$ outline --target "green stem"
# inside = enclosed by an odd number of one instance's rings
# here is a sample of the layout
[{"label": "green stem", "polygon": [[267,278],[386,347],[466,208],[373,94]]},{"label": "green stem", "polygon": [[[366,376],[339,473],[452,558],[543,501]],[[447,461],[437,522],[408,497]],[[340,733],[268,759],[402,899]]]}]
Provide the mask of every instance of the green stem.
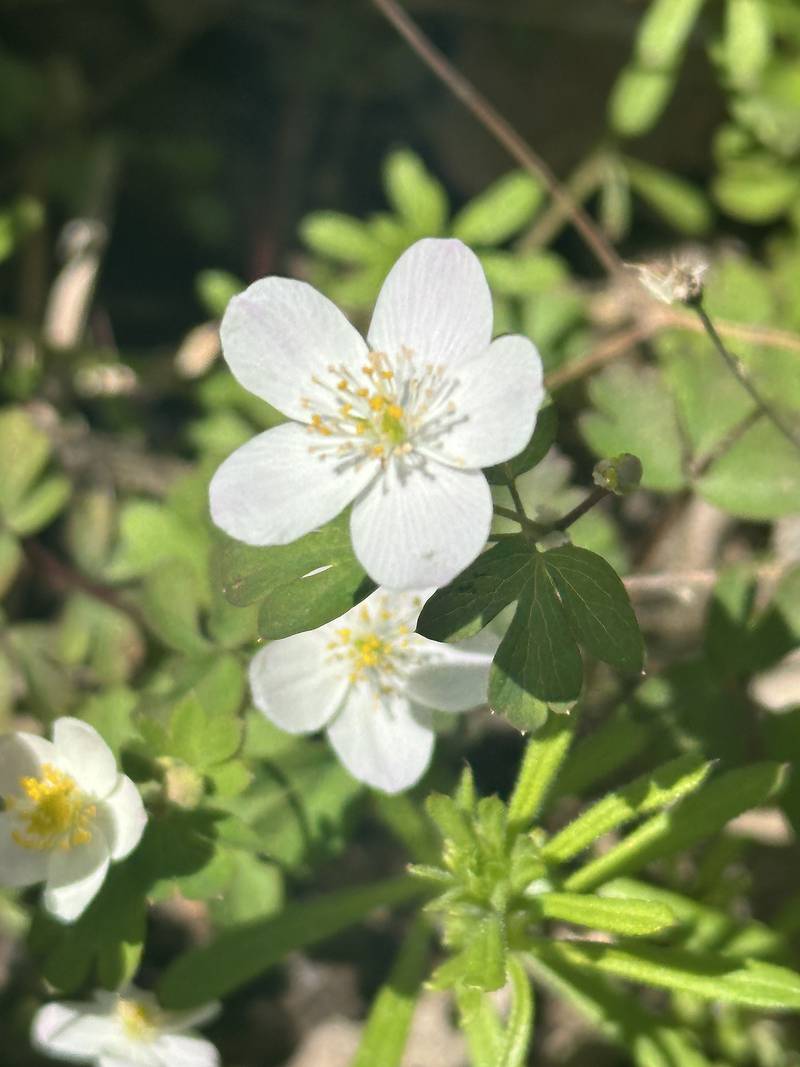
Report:
[{"label": "green stem", "polygon": [[756,405],[758,409],[793,446],[800,451],[800,436],[762,395],[752,382],[740,359],[731,354],[727,349],[702,303],[702,296],[698,296],[689,302],[696,312],[716,350],[728,368]]},{"label": "green stem", "polygon": [[583,501],[551,526],[553,530],[564,531],[590,510],[598,503],[610,494],[610,490],[598,485],[591,492]]},{"label": "green stem", "polygon": [[527,744],[515,786],[509,804],[509,825],[521,831],[531,824],[539,813],[570,747],[576,728],[579,715],[576,708],[571,714],[558,714],[551,711],[547,723]]}]

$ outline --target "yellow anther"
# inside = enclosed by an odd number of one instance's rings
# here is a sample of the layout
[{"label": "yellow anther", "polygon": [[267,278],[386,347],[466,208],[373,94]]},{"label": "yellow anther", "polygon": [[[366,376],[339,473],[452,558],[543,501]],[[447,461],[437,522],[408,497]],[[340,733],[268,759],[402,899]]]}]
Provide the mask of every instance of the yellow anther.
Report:
[{"label": "yellow anther", "polygon": [[352,404],[346,402],[341,405],[340,411],[342,416],[347,417],[350,413],[352,409]]},{"label": "yellow anther", "polygon": [[400,406],[392,403],[388,408],[386,414],[390,417],[397,420],[401,419],[404,414],[404,409]]},{"label": "yellow anther", "polygon": [[369,394],[369,390],[363,387],[356,390],[356,395],[362,398],[366,398]]},{"label": "yellow anther", "polygon": [[348,389],[348,382],[344,379],[340,379],[337,384],[337,389],[343,391]]},{"label": "yellow anther", "polygon": [[96,805],[87,804],[74,779],[50,764],[43,764],[41,778],[22,777],[19,784],[30,804],[14,802],[7,805],[24,824],[23,828],[12,832],[12,837],[16,844],[24,848],[41,851],[57,848],[66,851],[76,846],[88,843],[92,838],[90,826],[96,814]]},{"label": "yellow anther", "polygon": [[384,446],[379,443],[373,446],[371,450],[371,455],[376,458],[382,457],[385,453]]},{"label": "yellow anther", "polygon": [[128,999],[120,999],[117,1005],[116,1011],[127,1037],[136,1041],[148,1041],[155,1037],[158,1031],[158,1013],[137,1001]]},{"label": "yellow anther", "polygon": [[394,377],[394,372],[391,370],[381,370],[381,377],[387,380],[392,380]]},{"label": "yellow anther", "polygon": [[370,398],[369,403],[371,409],[376,412],[381,411],[386,404],[386,398],[379,394],[375,394]]}]

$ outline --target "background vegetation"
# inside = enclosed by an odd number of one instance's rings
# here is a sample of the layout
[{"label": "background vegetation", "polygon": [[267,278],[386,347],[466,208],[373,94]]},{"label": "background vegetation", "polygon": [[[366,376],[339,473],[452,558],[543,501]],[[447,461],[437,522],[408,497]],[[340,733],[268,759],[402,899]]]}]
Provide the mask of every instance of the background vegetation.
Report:
[{"label": "background vegetation", "polygon": [[[0,726],[34,729],[67,712],[88,718],[117,750],[157,814],[140,853],[115,871],[84,922],[59,928],[11,892],[0,897],[0,1042],[10,1067],[32,1067],[25,1030],[46,986],[72,993],[134,974],[180,1001],[189,982],[224,973],[218,958],[180,954],[227,936],[229,969],[208,995],[228,994],[225,1013],[210,1032],[229,1066],[349,1062],[374,994],[383,987],[368,1037],[409,1016],[419,981],[447,956],[409,921],[408,905],[423,883],[400,878],[407,862],[441,863],[439,841],[421,803],[430,792],[451,793],[466,759],[479,795],[509,799],[526,742],[517,728],[482,711],[460,722],[440,741],[435,765],[413,795],[388,802],[353,783],[323,743],[281,735],[249,709],[243,671],[267,620],[293,600],[285,587],[227,600],[224,561],[207,518],[206,480],[224,456],[279,415],[237,387],[219,359],[217,325],[228,298],[249,280],[273,272],[310,279],[364,325],[383,276],[398,254],[419,236],[454,234],[478,250],[496,297],[496,331],[521,330],[537,342],[549,377],[555,444],[516,483],[528,511],[547,522],[583,499],[597,459],[631,451],[643,462],[642,491],[604,503],[571,527],[574,543],[600,554],[624,577],[647,640],[647,676],[623,677],[587,655],[580,718],[549,717],[529,760],[549,752],[554,773],[516,804],[551,835],[612,789],[621,800],[574,840],[550,837],[552,869],[569,862],[600,833],[612,856],[625,822],[643,819],[635,860],[579,869],[575,889],[610,883],[624,899],[634,874],[681,920],[665,951],[680,954],[594,967],[590,942],[542,941],[535,954],[536,1029],[529,1063],[787,1067],[800,1063],[796,1018],[771,1011],[800,1004],[794,985],[759,993],[771,964],[798,969],[800,784],[784,771],[800,750],[800,500],[800,452],[730,374],[690,308],[656,303],[621,263],[667,256],[692,241],[710,262],[705,303],[726,343],[779,418],[796,430],[800,421],[800,12],[794,0],[572,0],[421,0],[410,7],[425,32],[534,147],[598,224],[600,237],[588,245],[523,151],[516,159],[416,56],[375,6],[356,0],[117,0],[1,0],[0,64]],[[513,1010],[504,1034],[474,981],[457,1003],[470,1048],[452,1031],[449,1003],[428,992],[418,1008],[408,1065],[523,1064],[527,981],[512,957]],[[446,838],[464,813],[483,844],[450,853],[455,872],[509,844],[490,805],[477,809],[465,779],[454,811],[431,810]],[[758,961],[730,992],[719,959]],[[556,934],[581,918],[563,904],[542,918]],[[357,1062],[391,1067],[395,1052],[370,1043]],[[597,909],[584,923],[625,934]],[[653,987],[633,998],[619,976]],[[445,937],[454,952],[464,931],[450,927]],[[402,944],[392,986],[382,986]],[[579,735],[568,756],[562,731]]]}]

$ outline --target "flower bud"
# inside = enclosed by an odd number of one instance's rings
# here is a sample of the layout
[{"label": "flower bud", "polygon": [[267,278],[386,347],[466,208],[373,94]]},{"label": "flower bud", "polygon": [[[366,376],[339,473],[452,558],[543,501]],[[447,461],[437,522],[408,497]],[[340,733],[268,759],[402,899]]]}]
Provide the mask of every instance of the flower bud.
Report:
[{"label": "flower bud", "polygon": [[623,453],[615,457],[599,461],[594,467],[593,480],[596,485],[617,495],[626,495],[636,490],[640,485],[642,474],[642,465],[638,457],[629,453]]}]

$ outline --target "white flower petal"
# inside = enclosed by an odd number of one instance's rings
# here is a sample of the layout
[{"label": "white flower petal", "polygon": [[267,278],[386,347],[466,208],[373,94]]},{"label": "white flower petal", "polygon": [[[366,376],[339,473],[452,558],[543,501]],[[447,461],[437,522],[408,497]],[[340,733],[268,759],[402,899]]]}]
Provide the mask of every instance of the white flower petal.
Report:
[{"label": "white flower petal", "polygon": [[16,888],[35,884],[46,879],[49,857],[48,853],[35,849],[24,848],[15,842],[11,834],[20,826],[18,819],[9,812],[0,812],[0,885]]},{"label": "white flower petal", "polygon": [[367,685],[352,688],[341,711],[328,727],[327,735],[339,759],[354,778],[386,793],[393,794],[409,788],[421,778],[428,766],[434,748],[434,736],[431,730],[413,717],[405,698],[394,698],[389,706],[379,700]]},{"label": "white flower petal", "polygon": [[174,1012],[169,1014],[167,1023],[164,1027],[164,1032],[177,1032],[202,1027],[220,1014],[222,1007],[221,1002],[215,1001],[198,1007],[181,1012]]},{"label": "white flower petal", "polygon": [[322,457],[309,451],[316,439],[304,425],[287,423],[260,434],[234,452],[218,469],[212,478],[209,491],[211,516],[216,525],[234,538],[252,545],[275,545],[289,543],[332,519],[341,512],[370,481],[378,468],[377,463],[339,464],[333,456]]},{"label": "white flower petal", "polygon": [[430,461],[423,468],[407,469],[400,473],[394,463],[356,503],[351,514],[351,535],[355,554],[371,578],[378,584],[399,590],[429,586],[443,587],[477,557],[488,537],[492,515],[492,498],[486,479],[480,471],[463,471]]},{"label": "white flower petal", "polygon": [[493,656],[489,652],[468,650],[456,645],[447,645],[429,640],[416,635],[414,641],[414,648],[426,654],[422,664],[412,669],[405,683],[405,693],[413,701],[431,709],[447,711],[465,711],[487,702],[489,671]]},{"label": "white flower petal", "polygon": [[482,267],[473,252],[458,240],[423,239],[411,246],[395,263],[385,281],[378,297],[368,336],[371,349],[396,356],[403,346],[412,350],[420,360],[457,365],[484,350],[491,340],[493,314],[491,296]]},{"label": "white flower petal", "polygon": [[78,1062],[86,1062],[92,1059],[119,1036],[119,1026],[112,1017],[93,1013],[83,1003],[49,1003],[37,1011],[31,1024],[31,1042],[36,1049],[47,1054]]},{"label": "white flower petal", "polygon": [[154,1049],[160,1061],[162,1067],[219,1067],[221,1060],[217,1048],[208,1040],[198,1037],[168,1034],[160,1037],[155,1044]]},{"label": "white flower petal", "polygon": [[331,631],[326,627],[272,642],[257,652],[250,663],[249,676],[254,705],[268,718],[282,729],[294,734],[311,732],[321,729],[340,706],[349,685],[346,670],[328,659],[326,647]]},{"label": "white flower petal", "polygon": [[244,387],[292,418],[308,422],[310,413],[300,402],[303,397],[313,398],[317,390],[311,379],[333,363],[359,365],[368,351],[365,342],[339,309],[327,298],[306,283],[277,277],[268,277],[257,281],[231,300],[223,318],[220,331],[223,353],[232,373]]},{"label": "white flower petal", "polygon": [[21,791],[20,779],[26,777],[40,777],[42,764],[50,763],[62,770],[66,769],[63,761],[50,741],[35,735],[23,732],[18,732],[0,737],[0,796],[19,795]]},{"label": "white flower petal", "polygon": [[109,747],[96,730],[87,723],[72,717],[61,717],[53,725],[53,743],[69,767],[72,776],[83,791],[97,798],[106,797],[116,785],[118,774],[116,760]]},{"label": "white flower petal", "polygon": [[451,397],[456,413],[455,424],[442,439],[441,448],[436,450],[437,457],[461,467],[487,467],[509,459],[521,452],[531,436],[544,396],[542,363],[537,350],[530,340],[517,334],[497,338],[484,353],[458,368],[458,384]]},{"label": "white flower petal", "polygon": [[43,900],[45,908],[60,921],[68,923],[78,918],[96,895],[103,883],[109,866],[109,848],[105,836],[96,824],[92,827],[92,837],[89,842],[66,850],[57,849],[50,853],[47,881]]},{"label": "white flower petal", "polygon": [[119,775],[116,786],[103,803],[99,813],[102,820],[102,828],[110,847],[110,856],[112,861],[118,861],[129,855],[139,843],[147,822],[147,813],[140,792],[131,779],[124,775]]}]

